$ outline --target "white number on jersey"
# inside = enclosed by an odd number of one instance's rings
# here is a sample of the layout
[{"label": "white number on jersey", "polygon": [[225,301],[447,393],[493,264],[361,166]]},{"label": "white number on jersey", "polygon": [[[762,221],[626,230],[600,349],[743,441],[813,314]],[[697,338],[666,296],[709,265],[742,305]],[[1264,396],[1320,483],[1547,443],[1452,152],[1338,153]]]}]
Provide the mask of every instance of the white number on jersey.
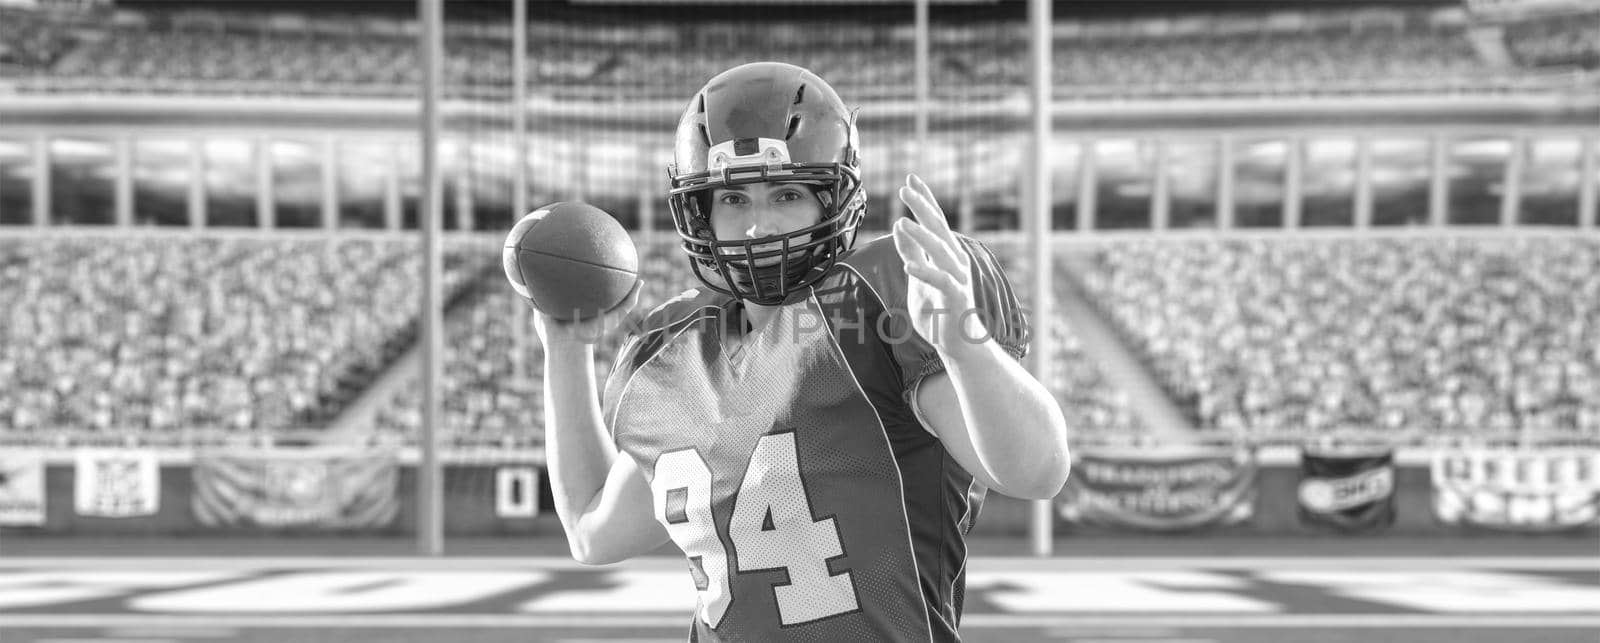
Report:
[{"label": "white number on jersey", "polygon": [[[793,432],[763,436],[755,447],[736,497],[728,531],[740,572],[785,569],[790,583],[773,587],[781,623],[786,626],[812,621],[859,609],[859,603],[849,571],[830,575],[827,561],[845,554],[833,517],[815,521],[799,469],[795,437]],[[702,620],[716,628],[730,603],[728,551],[717,534],[711,508],[711,472],[696,450],[685,450],[664,454],[656,461],[654,485],[656,514],[675,541],[697,565],[696,583],[701,596]]]}]

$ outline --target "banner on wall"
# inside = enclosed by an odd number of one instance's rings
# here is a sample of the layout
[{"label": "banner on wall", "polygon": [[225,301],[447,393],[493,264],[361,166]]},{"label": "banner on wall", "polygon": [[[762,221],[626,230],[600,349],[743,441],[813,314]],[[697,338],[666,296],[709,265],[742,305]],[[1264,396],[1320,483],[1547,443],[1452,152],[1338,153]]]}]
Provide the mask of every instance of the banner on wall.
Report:
[{"label": "banner on wall", "polygon": [[1309,527],[1324,528],[1346,533],[1368,533],[1391,526],[1396,519],[1394,450],[1389,447],[1358,450],[1344,449],[1333,450],[1307,447],[1301,451],[1301,479],[1297,487],[1297,512],[1302,523]]},{"label": "banner on wall", "polygon": [[1065,520],[1077,524],[1150,531],[1170,531],[1235,524],[1253,516],[1256,494],[1257,463],[1253,446],[1192,446],[1166,449],[1114,448],[1086,448],[1077,450],[1075,464],[1061,498],[1060,513]]},{"label": "banner on wall", "polygon": [[530,466],[504,466],[496,469],[496,515],[501,518],[530,518],[537,517],[539,513],[539,477],[537,468]]},{"label": "banner on wall", "polygon": [[1435,453],[1431,468],[1434,514],[1441,523],[1519,532],[1551,532],[1600,526],[1600,448],[1486,448],[1446,450]]},{"label": "banner on wall", "polygon": [[39,526],[46,523],[45,503],[45,465],[42,453],[25,451],[14,451],[0,455],[0,526]]},{"label": "banner on wall", "polygon": [[397,457],[393,451],[306,448],[302,449],[237,450],[198,453],[193,467],[194,489],[192,508],[199,523],[209,527],[299,528],[335,530],[387,527],[399,514]]},{"label": "banner on wall", "polygon": [[154,451],[113,449],[82,449],[77,451],[74,481],[74,503],[76,513],[82,516],[121,518],[154,515],[159,509],[160,487],[160,464]]}]

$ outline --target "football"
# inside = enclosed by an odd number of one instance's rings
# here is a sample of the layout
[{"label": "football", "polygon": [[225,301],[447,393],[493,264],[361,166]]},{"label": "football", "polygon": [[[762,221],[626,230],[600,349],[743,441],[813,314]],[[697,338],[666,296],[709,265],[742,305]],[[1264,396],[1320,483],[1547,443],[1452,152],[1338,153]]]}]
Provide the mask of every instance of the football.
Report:
[{"label": "football", "polygon": [[625,228],[609,213],[583,202],[558,202],[534,210],[516,223],[506,238],[503,250],[503,267],[512,287],[539,312],[559,321],[576,321],[592,318],[622,302],[636,283],[639,266],[638,252]]}]

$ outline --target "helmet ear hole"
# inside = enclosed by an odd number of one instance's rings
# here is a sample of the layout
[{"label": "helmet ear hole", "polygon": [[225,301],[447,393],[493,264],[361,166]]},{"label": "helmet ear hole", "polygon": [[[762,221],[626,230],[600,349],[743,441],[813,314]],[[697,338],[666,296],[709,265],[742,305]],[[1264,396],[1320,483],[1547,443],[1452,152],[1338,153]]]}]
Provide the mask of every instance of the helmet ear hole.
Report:
[{"label": "helmet ear hole", "polygon": [[796,133],[801,121],[800,115],[793,115],[790,119],[785,137],[786,140],[792,139]]}]

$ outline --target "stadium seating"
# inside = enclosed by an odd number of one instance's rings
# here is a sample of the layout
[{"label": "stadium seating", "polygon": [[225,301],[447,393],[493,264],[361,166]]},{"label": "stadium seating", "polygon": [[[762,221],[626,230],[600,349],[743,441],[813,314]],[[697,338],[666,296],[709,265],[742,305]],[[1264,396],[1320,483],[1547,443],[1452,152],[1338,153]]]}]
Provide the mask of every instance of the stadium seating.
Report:
[{"label": "stadium seating", "polygon": [[1530,20],[1508,26],[1506,30],[1506,43],[1513,56],[1522,64],[1530,66],[1574,66],[1591,69],[1600,68],[1600,12],[1574,16],[1560,15]]},{"label": "stadium seating", "polygon": [[71,36],[53,19],[28,11],[0,7],[0,76],[9,72],[19,74],[49,69],[73,44]]},{"label": "stadium seating", "polygon": [[[8,394],[0,397],[0,433],[9,438],[169,441],[202,434],[275,433],[322,426],[412,339],[420,268],[413,241],[234,238],[117,238],[97,236],[0,240],[0,299],[9,302],[0,327],[0,381],[6,381]],[[497,267],[493,254],[458,241],[450,245],[445,285],[447,292],[484,267]]]},{"label": "stadium seating", "polygon": [[[442,371],[441,420],[446,438],[453,444],[511,446],[540,448],[543,444],[543,352],[525,304],[513,294],[499,273],[482,277],[470,287],[472,291],[445,320],[445,353]],[[675,246],[640,243],[641,277],[645,282],[636,311],[643,314],[694,284]],[[415,378],[408,378],[377,413],[374,425],[380,436],[407,439],[417,436],[421,423],[421,406]],[[610,335],[596,347],[596,377],[602,386],[624,338],[620,332]]]},{"label": "stadium seating", "polygon": [[[543,353],[531,325],[521,331],[522,351],[513,349],[519,345],[514,324],[532,324],[522,305],[499,278],[487,277],[446,321],[446,354],[442,377],[441,414],[447,440],[455,446],[495,445],[539,448],[543,446]],[[1126,397],[1107,383],[1092,362],[1086,359],[1079,343],[1059,317],[1044,324],[1055,339],[1057,369],[1046,385],[1055,392],[1075,436],[1140,435],[1145,431],[1128,406]],[[667,244],[641,244],[641,274],[646,283],[637,311],[644,312],[695,284],[677,248]],[[415,380],[410,380],[394,393],[378,415],[374,426],[386,437],[411,438],[422,424]],[[596,376],[603,384],[623,338],[613,334],[596,347]],[[1015,266],[1006,266],[1016,280],[1022,276]],[[1001,257],[1017,256],[1015,252],[999,252]]]},{"label": "stadium seating", "polygon": [[[1458,27],[1436,27],[1415,20],[1388,25],[1165,36],[1142,34],[1112,39],[1059,37],[1053,46],[1055,87],[1062,97],[1177,96],[1224,94],[1295,94],[1515,88],[1534,78],[1522,70],[1498,70],[1479,60]],[[395,30],[379,34],[352,30],[305,33],[269,28],[266,19],[254,30],[155,21],[104,27],[80,41],[69,39],[34,17],[0,29],[0,51],[23,65],[0,66],[0,76],[34,76],[32,87],[147,92],[410,96],[421,77],[414,39]],[[721,70],[731,60],[775,59],[808,66],[850,95],[909,94],[915,80],[909,41],[895,36],[892,24],[874,25],[850,47],[827,46],[835,36],[821,30],[765,25],[760,29],[734,29],[725,24],[673,26],[676,38],[650,37],[661,25],[644,22],[627,26],[570,24],[567,39],[530,38],[529,84],[535,91],[617,97],[675,97]],[[1012,92],[1026,84],[1028,59],[1024,39],[1005,37],[1015,23],[936,24],[933,66],[933,91],[945,96]],[[455,95],[500,96],[507,94],[511,69],[508,43],[503,35],[473,37],[469,29],[446,40],[448,89]],[[1530,64],[1594,55],[1594,28],[1555,24],[1520,27],[1511,43]],[[638,31],[638,41],[619,48],[615,39]]]},{"label": "stadium seating", "polygon": [[1594,237],[1525,237],[1503,240],[1417,237],[1400,239],[1147,241],[1106,244],[1076,259],[1083,282],[1107,315],[1117,323],[1176,398],[1190,404],[1205,428],[1252,434],[1267,440],[1293,440],[1330,431],[1379,429],[1400,440],[1455,435],[1600,435],[1600,336],[1593,321],[1600,316],[1600,244]]}]

